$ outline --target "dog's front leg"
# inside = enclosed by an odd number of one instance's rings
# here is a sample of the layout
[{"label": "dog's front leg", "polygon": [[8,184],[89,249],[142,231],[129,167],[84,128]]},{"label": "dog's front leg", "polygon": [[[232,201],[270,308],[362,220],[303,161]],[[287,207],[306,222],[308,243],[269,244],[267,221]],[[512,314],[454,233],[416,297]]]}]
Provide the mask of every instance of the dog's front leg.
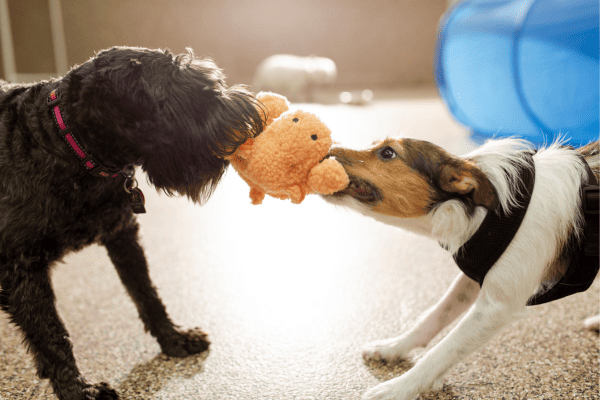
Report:
[{"label": "dog's front leg", "polygon": [[57,311],[47,263],[39,260],[44,257],[36,256],[34,261],[7,262],[8,267],[0,268],[0,307],[9,314],[11,322],[21,329],[29,351],[33,354],[38,374],[41,378],[49,378],[55,394],[59,400],[118,400],[116,392],[104,383],[93,385],[87,383],[80,373],[76,364],[69,335]]},{"label": "dog's front leg", "polygon": [[423,313],[416,324],[407,332],[397,337],[375,341],[368,344],[363,351],[363,356],[366,360],[393,361],[407,358],[408,353],[415,348],[424,347],[445,327],[453,321],[475,302],[480,289],[478,284],[461,272],[454,281],[443,297],[432,307]]},{"label": "dog's front leg", "polygon": [[383,383],[367,391],[361,399],[366,400],[413,400],[422,392],[432,388],[436,389],[441,388],[442,378],[453,366],[486,342],[505,325],[521,313],[526,306],[515,301],[501,301],[485,294],[485,285],[475,304],[453,330],[439,343],[434,347],[410,370],[403,375]]},{"label": "dog's front leg", "polygon": [[134,222],[126,228],[107,238],[103,239],[103,243],[107,249],[110,258],[115,266],[121,280],[135,304],[146,329],[156,338],[162,350],[166,355],[176,357],[184,357],[204,351],[209,347],[209,342],[206,334],[197,328],[184,331],[175,326],[168,316],[164,305],[150,279],[144,252],[138,241],[138,224]]}]

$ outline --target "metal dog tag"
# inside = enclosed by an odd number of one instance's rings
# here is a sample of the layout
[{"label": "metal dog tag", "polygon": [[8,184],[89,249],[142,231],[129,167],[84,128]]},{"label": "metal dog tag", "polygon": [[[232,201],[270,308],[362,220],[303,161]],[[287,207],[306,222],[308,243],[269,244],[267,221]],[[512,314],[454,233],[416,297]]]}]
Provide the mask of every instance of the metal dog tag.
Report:
[{"label": "metal dog tag", "polygon": [[133,212],[137,214],[146,213],[145,205],[145,199],[143,194],[141,190],[137,187],[129,188],[130,192],[129,194],[130,204]]}]

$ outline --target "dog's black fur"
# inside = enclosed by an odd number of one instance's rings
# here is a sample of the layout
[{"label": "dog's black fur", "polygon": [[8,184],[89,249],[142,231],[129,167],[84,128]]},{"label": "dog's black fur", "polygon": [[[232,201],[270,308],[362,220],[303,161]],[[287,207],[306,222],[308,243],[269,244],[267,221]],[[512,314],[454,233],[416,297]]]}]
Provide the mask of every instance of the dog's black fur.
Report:
[{"label": "dog's black fur", "polygon": [[91,176],[79,164],[79,159],[60,136],[47,100],[51,91],[60,87],[62,115],[67,125],[73,129],[85,149],[105,165],[120,170],[131,164],[141,166],[154,186],[170,195],[181,194],[200,204],[208,198],[229,164],[223,159],[249,137],[261,132],[263,123],[254,97],[242,87],[226,87],[221,70],[210,60],[196,58],[193,53],[174,56],[167,51],[137,48],[115,47],[72,69],[64,78],[30,85],[0,83],[0,306],[23,332],[25,342],[34,357],[39,376],[50,380],[57,397],[62,400],[118,399],[117,393],[106,384],[90,384],[79,374],[68,333],[57,312],[50,277],[51,267],[67,253],[93,243],[104,245],[146,328],[157,340],[166,355],[181,357],[207,350],[209,342],[201,329],[180,330],[170,319],[149,277],[144,252],[138,241],[138,226],[124,188],[125,176],[103,178]]}]

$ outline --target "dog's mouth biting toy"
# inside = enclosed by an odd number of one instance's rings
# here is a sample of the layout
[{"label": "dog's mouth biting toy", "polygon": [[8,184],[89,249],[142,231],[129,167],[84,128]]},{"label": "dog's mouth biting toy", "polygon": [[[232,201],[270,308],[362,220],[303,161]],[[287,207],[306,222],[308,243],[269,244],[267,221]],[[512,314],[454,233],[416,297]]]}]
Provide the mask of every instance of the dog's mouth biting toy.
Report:
[{"label": "dog's mouth biting toy", "polygon": [[375,202],[381,199],[381,194],[377,188],[376,188],[367,181],[358,178],[353,176],[349,176],[349,183],[347,187],[333,194],[333,196],[340,196],[347,195],[352,197],[362,202],[366,203],[370,203]]}]

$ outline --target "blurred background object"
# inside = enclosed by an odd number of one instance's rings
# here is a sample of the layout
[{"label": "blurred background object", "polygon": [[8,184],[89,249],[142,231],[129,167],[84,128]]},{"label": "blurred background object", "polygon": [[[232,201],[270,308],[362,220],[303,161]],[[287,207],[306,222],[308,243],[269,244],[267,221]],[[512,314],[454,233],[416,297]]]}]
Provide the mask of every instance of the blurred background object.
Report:
[{"label": "blurred background object", "polygon": [[315,98],[315,90],[333,84],[337,76],[337,69],[334,61],[328,58],[313,56],[303,57],[291,55],[280,54],[267,57],[258,67],[252,85],[255,92],[264,91],[274,92],[286,96],[290,102],[313,102]]},{"label": "blurred background object", "polygon": [[0,0],[0,78],[12,82],[30,82],[47,79],[51,76],[62,76],[67,72],[70,66],[67,58],[61,6],[60,0],[28,0],[18,1]]},{"label": "blurred background object", "polygon": [[262,61],[275,54],[292,54],[306,57],[312,54],[333,60],[337,66],[336,93],[364,88],[434,86],[434,76],[432,67],[437,25],[448,4],[441,0],[361,1],[306,0],[300,3],[277,0],[268,0],[256,2],[232,0],[181,0],[177,1],[149,0],[0,0],[0,44],[4,60],[0,64],[0,78],[22,81],[32,78],[39,79],[65,74],[67,68],[86,61],[97,51],[117,45],[140,46],[152,48],[169,48],[175,53],[185,52],[185,47],[192,47],[197,54],[212,57],[228,76],[228,83],[251,84],[256,71]]},{"label": "blurred background object", "polygon": [[573,145],[582,145],[598,138],[599,128],[599,0],[574,0],[566,1],[544,0],[467,0],[458,3],[446,14],[441,23],[436,62],[436,75],[441,95],[449,109],[460,122],[472,129],[474,139],[482,141],[491,137],[519,135],[540,145],[563,135]]},{"label": "blurred background object", "polygon": [[340,95],[340,101],[345,104],[358,105],[364,105],[370,102],[373,98],[373,92],[367,89],[362,91],[342,92]]}]

